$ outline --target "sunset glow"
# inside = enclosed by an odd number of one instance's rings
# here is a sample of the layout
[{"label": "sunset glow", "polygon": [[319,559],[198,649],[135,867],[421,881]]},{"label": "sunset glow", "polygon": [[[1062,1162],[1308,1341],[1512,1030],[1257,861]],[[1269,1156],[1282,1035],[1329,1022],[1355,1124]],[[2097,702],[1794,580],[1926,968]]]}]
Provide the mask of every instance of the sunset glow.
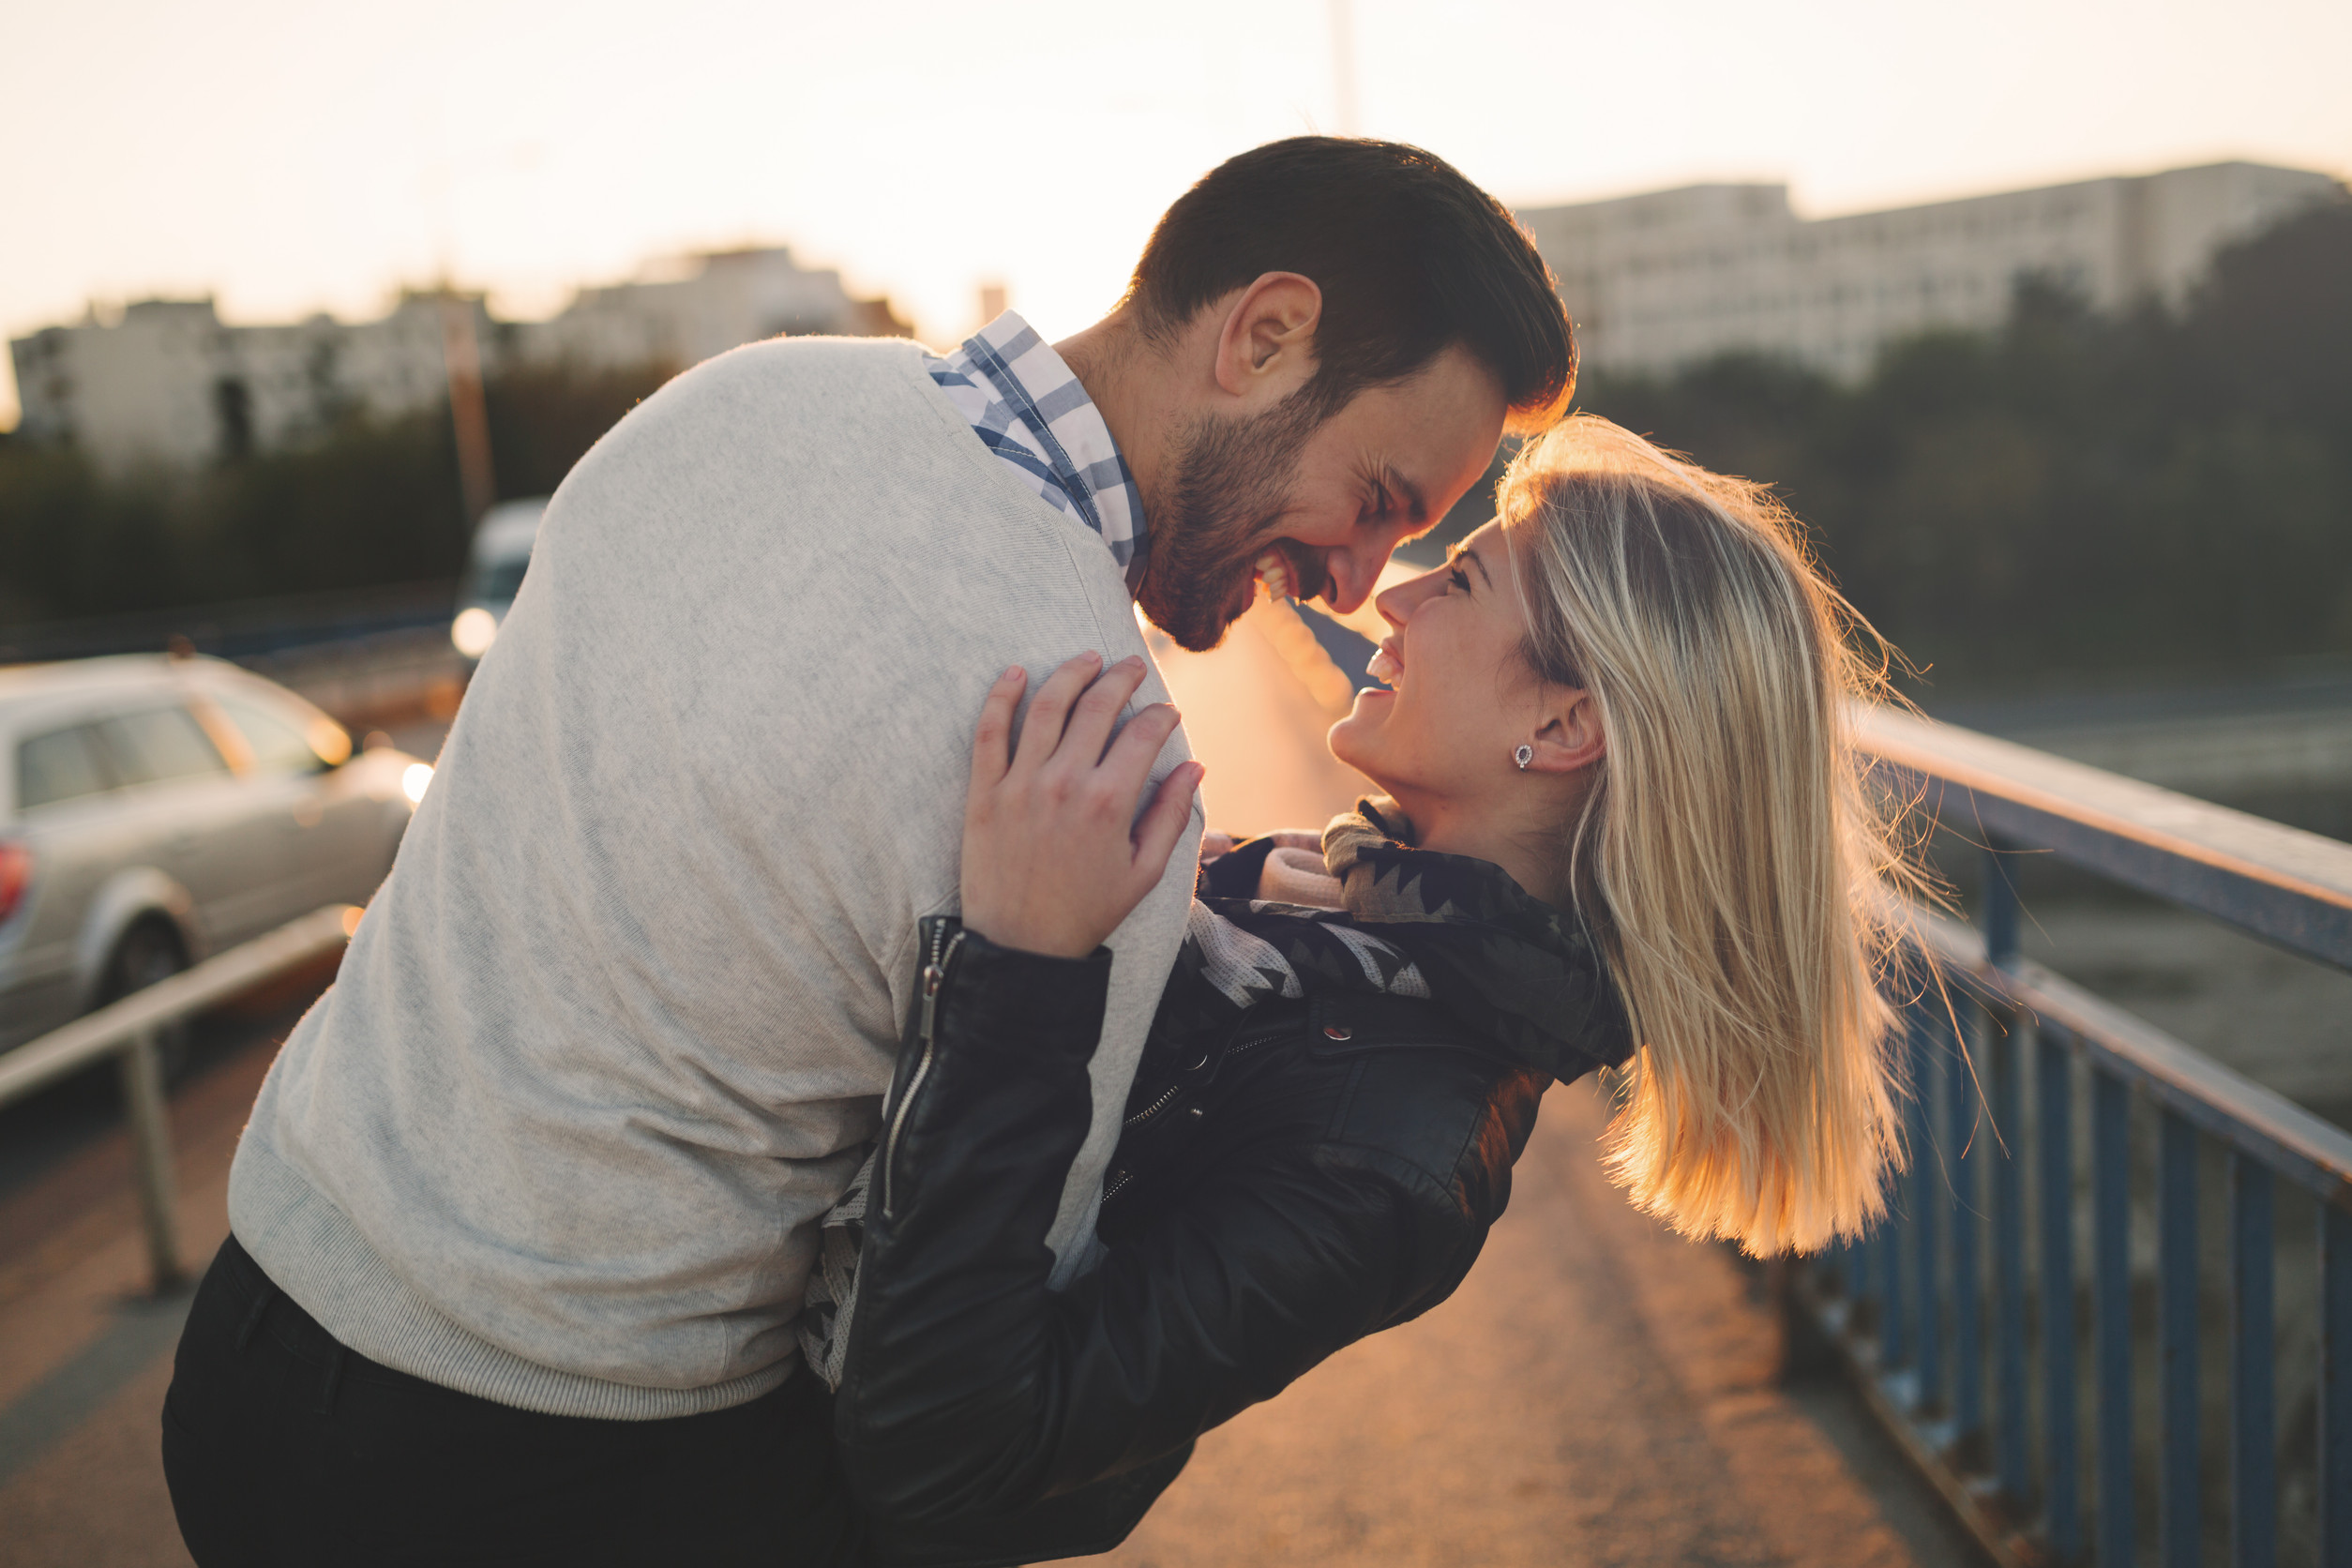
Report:
[{"label": "sunset glow", "polygon": [[[0,326],[12,336],[126,298],[214,294],[230,322],[377,314],[396,288],[450,271],[512,315],[546,314],[582,283],[614,280],[688,248],[780,241],[865,293],[884,293],[934,341],[974,325],[981,284],[997,281],[1050,334],[1079,327],[1110,304],[1153,217],[1194,176],[1240,147],[1336,121],[1332,27],[1325,0],[1210,0],[1179,12],[1050,0],[1014,15],[933,2],[830,8],[685,0],[669,7],[520,0],[384,6],[241,0],[194,9],[142,0],[95,0],[80,7],[13,7],[8,24],[14,89],[0,101],[0,135],[22,153],[0,174],[8,261],[0,272]],[[1359,0],[1351,30],[1362,128],[1433,147],[1511,203],[1552,202],[1713,178],[1787,178],[1802,207],[1817,213],[2233,157],[2352,170],[2352,108],[2336,66],[2352,52],[2352,9],[2317,0],[2199,6],[2001,0],[1966,14],[1824,0],[1760,9],[1712,0],[1676,8],[1564,8],[1490,0],[1442,8]],[[14,391],[0,369],[0,427],[13,422]]]}]

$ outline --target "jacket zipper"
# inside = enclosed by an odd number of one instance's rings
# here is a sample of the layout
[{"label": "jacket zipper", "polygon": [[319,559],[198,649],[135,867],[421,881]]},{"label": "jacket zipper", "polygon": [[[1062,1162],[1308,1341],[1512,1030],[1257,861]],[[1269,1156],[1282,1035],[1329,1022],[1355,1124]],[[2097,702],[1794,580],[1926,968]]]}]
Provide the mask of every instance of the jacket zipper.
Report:
[{"label": "jacket zipper", "polygon": [[882,1210],[885,1219],[895,1218],[893,1173],[898,1141],[916,1096],[919,1093],[933,1062],[939,997],[949,964],[964,939],[965,931],[959,925],[951,931],[943,921],[932,932],[930,957],[920,974],[918,1040],[922,1050],[888,1131],[882,1163]]},{"label": "jacket zipper", "polygon": [[[1123,1122],[1123,1130],[1136,1127],[1156,1116],[1181,1094],[1182,1083],[1169,1085],[1153,1102]],[[1254,1037],[1245,1037],[1229,1046],[1223,1054],[1229,1058],[1280,1040],[1291,1032],[1286,1025],[1262,1030]]]},{"label": "jacket zipper", "polygon": [[[1132,1129],[1155,1117],[1180,1097],[1184,1086],[1180,1083],[1170,1085],[1144,1108],[1123,1121],[1123,1131]],[[1254,1036],[1246,1036],[1229,1045],[1223,1054],[1228,1058],[1274,1043],[1288,1036],[1291,1031],[1288,1025],[1259,1030]],[[1107,1205],[1133,1182],[1132,1168],[1120,1170],[1105,1189],[1101,1201]]]},{"label": "jacket zipper", "polygon": [[1152,1118],[1168,1106],[1181,1092],[1181,1085],[1171,1085],[1148,1106],[1126,1119],[1123,1123],[1123,1128],[1132,1128]]}]

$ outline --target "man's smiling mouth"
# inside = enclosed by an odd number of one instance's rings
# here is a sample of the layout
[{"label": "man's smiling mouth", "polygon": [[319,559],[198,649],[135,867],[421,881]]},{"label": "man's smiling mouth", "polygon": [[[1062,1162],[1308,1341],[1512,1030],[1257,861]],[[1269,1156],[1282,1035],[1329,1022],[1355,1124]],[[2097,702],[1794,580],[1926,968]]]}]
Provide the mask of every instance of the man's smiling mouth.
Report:
[{"label": "man's smiling mouth", "polygon": [[1307,556],[1304,549],[1288,540],[1279,540],[1263,550],[1253,564],[1253,575],[1271,597],[1307,600],[1324,593],[1328,586],[1328,575],[1318,557]]},{"label": "man's smiling mouth", "polygon": [[1293,597],[1289,562],[1278,550],[1271,549],[1259,555],[1254,565],[1255,576],[1271,598]]}]

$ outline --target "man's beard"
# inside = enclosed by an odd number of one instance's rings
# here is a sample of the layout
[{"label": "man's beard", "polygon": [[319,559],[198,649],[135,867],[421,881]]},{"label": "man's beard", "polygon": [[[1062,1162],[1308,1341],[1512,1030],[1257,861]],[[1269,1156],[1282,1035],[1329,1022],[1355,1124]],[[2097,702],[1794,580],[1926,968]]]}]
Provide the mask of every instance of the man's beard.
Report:
[{"label": "man's beard", "polygon": [[[1240,417],[1199,415],[1178,435],[1163,514],[1150,516],[1147,554],[1136,599],[1152,621],[1184,649],[1201,653],[1213,648],[1252,602],[1254,562],[1274,535],[1296,481],[1299,454],[1326,415],[1316,400],[1295,392],[1264,413]],[[1312,597],[1323,583],[1300,580],[1292,584],[1296,597]],[[1291,557],[1293,575],[1310,564]]]}]

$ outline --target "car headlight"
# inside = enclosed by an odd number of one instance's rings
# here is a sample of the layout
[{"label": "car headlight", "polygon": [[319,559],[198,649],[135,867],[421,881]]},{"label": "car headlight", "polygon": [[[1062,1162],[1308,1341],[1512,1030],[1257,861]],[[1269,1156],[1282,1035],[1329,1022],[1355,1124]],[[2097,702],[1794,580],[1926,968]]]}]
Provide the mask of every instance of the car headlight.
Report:
[{"label": "car headlight", "polygon": [[450,635],[454,647],[464,656],[478,658],[493,644],[499,629],[498,620],[489,610],[476,605],[460,611],[453,621]]}]

